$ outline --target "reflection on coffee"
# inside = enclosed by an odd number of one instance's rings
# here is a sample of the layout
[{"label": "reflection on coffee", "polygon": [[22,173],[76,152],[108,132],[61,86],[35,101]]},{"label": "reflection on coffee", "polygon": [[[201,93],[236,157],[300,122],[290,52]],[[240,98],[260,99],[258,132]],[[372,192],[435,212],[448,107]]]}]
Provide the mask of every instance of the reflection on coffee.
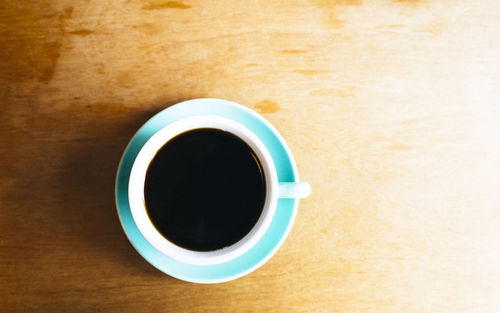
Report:
[{"label": "reflection on coffee", "polygon": [[149,217],[155,227],[166,239],[183,248],[198,251],[208,251],[215,250],[234,244],[244,237],[254,226],[262,213],[266,194],[266,185],[262,167],[254,151],[240,138],[228,132],[211,128],[201,128],[188,131],[178,135],[167,142],[157,153],[147,169],[144,192],[146,209]]}]

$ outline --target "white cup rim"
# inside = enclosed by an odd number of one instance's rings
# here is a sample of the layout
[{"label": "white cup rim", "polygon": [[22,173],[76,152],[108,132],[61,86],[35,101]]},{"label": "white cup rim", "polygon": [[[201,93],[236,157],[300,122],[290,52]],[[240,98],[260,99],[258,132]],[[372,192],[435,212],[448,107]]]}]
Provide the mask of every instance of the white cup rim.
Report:
[{"label": "white cup rim", "polygon": [[[199,115],[181,119],[167,125],[154,134],[144,145],[139,152],[132,166],[128,188],[129,202],[132,216],[139,230],[146,240],[162,253],[167,256],[184,263],[199,265],[212,265],[226,262],[240,256],[254,246],[263,235],[269,226],[274,215],[278,200],[278,182],[276,170],[271,156],[266,147],[254,133],[240,123],[227,118],[215,115]],[[252,229],[240,240],[234,244],[214,251],[194,251],[183,248],[171,242],[161,235],[150,220],[146,210],[144,198],[144,185],[147,168],[159,149],[172,138],[184,132],[198,128],[214,128],[224,130],[237,136],[249,145],[257,156],[262,166],[266,183],[266,197],[261,215]]]}]

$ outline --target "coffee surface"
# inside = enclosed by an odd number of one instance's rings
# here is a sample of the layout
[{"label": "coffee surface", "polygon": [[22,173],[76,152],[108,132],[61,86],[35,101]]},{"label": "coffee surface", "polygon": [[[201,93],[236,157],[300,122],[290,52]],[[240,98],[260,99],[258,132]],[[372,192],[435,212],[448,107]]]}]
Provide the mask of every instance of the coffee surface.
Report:
[{"label": "coffee surface", "polygon": [[251,148],[237,136],[223,130],[208,128],[201,128],[182,133],[168,141],[157,153],[147,169],[144,192],[146,209],[149,217],[156,229],[167,239],[177,245],[187,249],[198,251],[207,251],[216,250],[234,244],[246,235],[254,226],[262,213],[266,192],[266,185],[260,162]]}]

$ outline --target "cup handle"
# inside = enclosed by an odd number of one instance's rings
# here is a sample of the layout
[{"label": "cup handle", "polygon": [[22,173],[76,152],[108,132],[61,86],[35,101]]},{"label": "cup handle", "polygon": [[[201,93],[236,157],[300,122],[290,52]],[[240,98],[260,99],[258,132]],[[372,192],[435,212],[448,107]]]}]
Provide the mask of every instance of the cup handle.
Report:
[{"label": "cup handle", "polygon": [[308,183],[302,182],[280,182],[279,185],[279,190],[278,197],[281,198],[305,198],[309,196],[311,192],[311,187]]}]

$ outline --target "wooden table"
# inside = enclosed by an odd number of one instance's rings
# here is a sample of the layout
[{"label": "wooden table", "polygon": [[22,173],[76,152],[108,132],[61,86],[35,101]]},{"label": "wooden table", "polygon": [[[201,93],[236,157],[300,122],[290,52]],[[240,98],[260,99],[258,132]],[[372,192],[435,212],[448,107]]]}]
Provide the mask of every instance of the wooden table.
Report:
[{"label": "wooden table", "polygon": [[[409,1],[316,0],[304,1],[138,1],[2,0],[0,6],[0,312],[500,312],[500,300],[500,1]],[[312,183],[313,195],[301,202],[296,222],[286,243],[267,264],[244,278],[218,285],[196,285],[171,278],[154,269],[135,252],[122,232],[116,213],[113,193],[115,172],[123,149],[138,127],[158,111],[183,99],[214,97],[236,101],[260,112],[282,132],[294,153],[302,180]]]}]

